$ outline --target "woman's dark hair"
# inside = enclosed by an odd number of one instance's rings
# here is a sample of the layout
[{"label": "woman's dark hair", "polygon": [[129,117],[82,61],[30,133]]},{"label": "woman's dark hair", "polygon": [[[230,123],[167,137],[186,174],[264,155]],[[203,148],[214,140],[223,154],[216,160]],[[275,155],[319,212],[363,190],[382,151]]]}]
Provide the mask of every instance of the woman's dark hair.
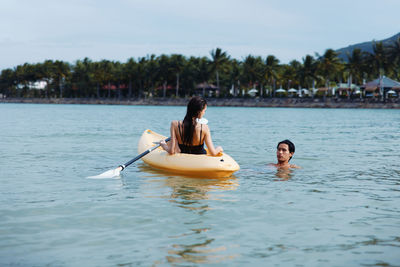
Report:
[{"label": "woman's dark hair", "polygon": [[[284,140],[278,143],[277,148],[278,149],[280,144],[287,144],[289,149],[290,154],[291,153],[294,153],[295,151],[295,146],[290,140],[286,139],[287,140]],[[293,157],[290,157],[289,162],[290,160]]]},{"label": "woman's dark hair", "polygon": [[183,137],[183,141],[182,139],[183,144],[188,145],[188,146],[192,145],[192,141],[196,124],[197,123],[195,119],[197,118],[200,112],[204,109],[207,104],[206,100],[199,96],[194,96],[196,97],[192,97],[187,106],[187,112],[183,121],[184,132]]}]

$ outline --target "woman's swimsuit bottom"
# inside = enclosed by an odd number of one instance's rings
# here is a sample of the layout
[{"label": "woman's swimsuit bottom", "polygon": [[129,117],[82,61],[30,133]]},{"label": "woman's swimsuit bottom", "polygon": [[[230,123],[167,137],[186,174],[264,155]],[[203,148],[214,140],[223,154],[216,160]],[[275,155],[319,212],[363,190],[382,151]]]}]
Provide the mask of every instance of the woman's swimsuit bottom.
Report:
[{"label": "woman's swimsuit bottom", "polygon": [[[201,124],[200,138],[200,142],[198,142],[202,145],[193,146],[189,146],[182,144],[178,144],[179,147],[181,151],[181,153],[192,154],[207,154],[206,150],[204,148],[204,141],[203,143],[201,142],[202,130],[202,126]],[[178,127],[179,132],[181,139],[182,141],[183,139],[183,138],[181,130],[181,125],[179,122]],[[183,127],[183,122],[182,124],[182,129]]]}]

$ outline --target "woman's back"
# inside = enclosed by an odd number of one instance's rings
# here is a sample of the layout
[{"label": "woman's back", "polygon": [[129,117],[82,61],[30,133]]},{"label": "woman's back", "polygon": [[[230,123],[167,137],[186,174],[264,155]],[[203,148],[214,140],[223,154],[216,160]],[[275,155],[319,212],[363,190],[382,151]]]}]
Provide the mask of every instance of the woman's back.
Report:
[{"label": "woman's back", "polygon": [[198,122],[203,116],[207,108],[207,104],[206,100],[200,97],[196,96],[189,101],[187,108],[187,112],[183,121],[172,121],[170,129],[171,135],[171,141],[169,146],[163,141],[160,143],[163,148],[171,154],[178,153],[203,154],[207,153],[204,147],[204,142],[207,146],[208,150],[211,155],[216,155],[223,151],[221,147],[214,148],[211,137],[210,131],[208,125]]},{"label": "woman's back", "polygon": [[[176,121],[174,124],[175,137],[176,136],[181,153],[198,154],[206,154],[206,150],[204,148],[204,142],[207,128],[204,132],[203,130],[203,125],[204,124],[196,123],[192,136],[191,140],[192,139],[190,143],[187,142],[187,137],[186,139],[184,135],[185,133],[185,129],[184,125],[182,121]],[[206,124],[205,126],[204,128],[206,128]]]}]

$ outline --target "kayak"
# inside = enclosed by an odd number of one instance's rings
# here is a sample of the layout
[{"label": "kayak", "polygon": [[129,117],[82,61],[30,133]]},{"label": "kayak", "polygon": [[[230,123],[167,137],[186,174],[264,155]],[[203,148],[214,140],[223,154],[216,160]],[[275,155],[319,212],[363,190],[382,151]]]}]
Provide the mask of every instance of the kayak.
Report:
[{"label": "kayak", "polygon": [[[221,153],[216,156],[211,156],[207,149],[207,155],[201,155],[178,153],[171,155],[162,148],[160,146],[142,158],[144,162],[154,168],[168,172],[198,177],[211,178],[219,178],[228,177],[240,169],[240,168],[236,161],[226,153]],[[138,145],[138,153],[142,153],[151,148],[157,145],[160,140],[165,140],[167,137],[154,132],[150,130],[145,130],[140,139]]]}]

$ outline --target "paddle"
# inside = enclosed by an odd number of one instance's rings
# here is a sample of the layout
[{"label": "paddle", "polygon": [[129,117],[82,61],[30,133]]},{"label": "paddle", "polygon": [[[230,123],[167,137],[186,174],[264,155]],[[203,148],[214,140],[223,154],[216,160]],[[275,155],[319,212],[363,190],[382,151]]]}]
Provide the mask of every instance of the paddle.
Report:
[{"label": "paddle", "polygon": [[[152,147],[124,164],[120,165],[115,169],[109,170],[99,175],[95,176],[90,176],[87,178],[112,178],[120,175],[120,172],[124,170],[127,167],[144,156],[156,149],[160,146],[160,144],[159,142],[156,146]],[[170,141],[171,138],[170,137],[164,140],[166,142]]]}]

